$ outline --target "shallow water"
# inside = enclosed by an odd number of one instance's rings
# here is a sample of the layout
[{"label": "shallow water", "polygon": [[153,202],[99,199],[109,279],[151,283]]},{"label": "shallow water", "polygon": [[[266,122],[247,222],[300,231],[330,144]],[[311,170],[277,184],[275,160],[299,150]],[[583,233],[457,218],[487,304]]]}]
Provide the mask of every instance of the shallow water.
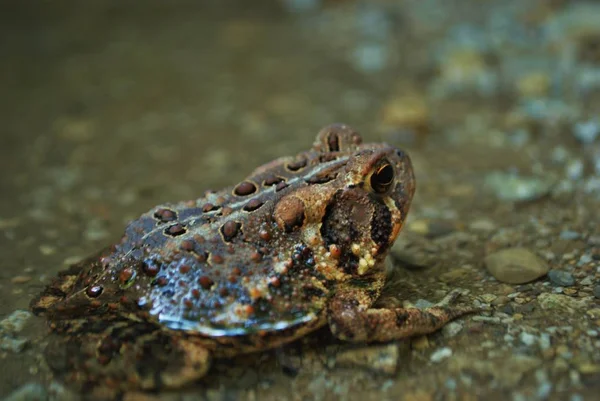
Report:
[{"label": "shallow water", "polygon": [[[594,399],[600,380],[600,294],[600,216],[600,27],[600,7],[594,2],[461,1],[451,6],[442,1],[252,1],[241,0],[167,3],[148,1],[142,6],[117,2],[43,2],[0,6],[0,117],[0,194],[0,319],[27,308],[30,299],[62,268],[119,238],[126,223],[159,202],[196,198],[206,190],[236,183],[260,163],[308,149],[320,127],[338,120],[356,127],[368,141],[386,141],[408,150],[415,164],[419,189],[395,259],[397,265],[415,264],[422,267],[396,270],[388,293],[399,298],[438,300],[449,288],[468,288],[470,298],[493,304],[494,312],[485,319],[462,318],[454,336],[446,331],[415,342],[370,349],[385,356],[364,364],[355,350],[333,340],[326,330],[281,351],[219,362],[207,379],[184,392],[208,397],[322,399],[334,397],[420,400],[447,399]],[[21,332],[1,335],[29,340],[22,351],[1,350],[0,395],[7,395],[28,382],[51,386],[52,377],[41,356],[46,333],[42,319],[30,318]],[[484,267],[484,257],[498,250],[522,245],[542,257],[549,268],[567,272],[575,279],[572,286],[559,285],[545,276],[532,284],[512,285],[497,282]],[[437,361],[436,350],[451,348],[452,355]],[[179,393],[152,395],[166,399],[181,399]],[[558,294],[558,303],[545,302]]]}]

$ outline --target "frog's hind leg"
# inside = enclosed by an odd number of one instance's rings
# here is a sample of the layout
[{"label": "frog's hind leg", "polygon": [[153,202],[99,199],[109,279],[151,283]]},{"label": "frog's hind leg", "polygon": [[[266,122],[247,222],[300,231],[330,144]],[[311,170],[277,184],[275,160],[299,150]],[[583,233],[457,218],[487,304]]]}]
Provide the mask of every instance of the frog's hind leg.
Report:
[{"label": "frog's hind leg", "polygon": [[162,329],[154,324],[124,320],[86,321],[82,320],[57,323],[56,331],[59,333],[46,348],[46,361],[59,379],[83,392],[97,391],[99,388],[103,391],[150,390],[177,388],[197,380],[205,374],[210,364],[210,355],[209,351],[188,339],[181,333]]}]

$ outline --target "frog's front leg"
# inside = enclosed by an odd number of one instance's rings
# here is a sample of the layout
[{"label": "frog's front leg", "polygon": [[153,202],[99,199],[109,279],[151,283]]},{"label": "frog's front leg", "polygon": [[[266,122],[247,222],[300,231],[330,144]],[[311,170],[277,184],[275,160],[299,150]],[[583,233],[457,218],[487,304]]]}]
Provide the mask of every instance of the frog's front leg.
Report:
[{"label": "frog's front leg", "polygon": [[478,308],[463,306],[454,306],[450,305],[462,294],[458,290],[452,291],[440,302],[428,308],[420,309],[415,307],[401,308],[371,308],[372,303],[376,300],[370,296],[369,292],[361,288],[347,288],[335,295],[329,302],[328,321],[332,333],[337,337],[343,340],[355,342],[385,342],[433,332],[439,329],[452,320],[462,315],[478,311]]}]

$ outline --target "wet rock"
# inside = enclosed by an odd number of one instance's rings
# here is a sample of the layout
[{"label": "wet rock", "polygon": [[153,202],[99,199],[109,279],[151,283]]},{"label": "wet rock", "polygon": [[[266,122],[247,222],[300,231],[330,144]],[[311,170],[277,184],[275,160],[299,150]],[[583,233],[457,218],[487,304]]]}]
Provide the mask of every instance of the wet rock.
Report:
[{"label": "wet rock", "polygon": [[581,234],[575,231],[567,230],[563,230],[562,232],[561,230],[559,237],[564,240],[576,240],[580,238],[581,238]]},{"label": "wet rock", "polygon": [[6,397],[3,401],[44,401],[48,400],[48,395],[45,389],[41,384],[35,383],[27,383]]},{"label": "wet rock", "polygon": [[529,282],[541,277],[547,273],[549,269],[548,264],[542,259],[526,248],[510,248],[495,252],[487,256],[484,261],[487,269],[496,279],[502,282],[513,284],[520,284]]},{"label": "wet rock", "polygon": [[449,370],[454,374],[460,374],[464,372],[468,372],[483,380],[492,381],[501,388],[514,388],[522,379],[524,375],[540,366],[542,363],[541,359],[523,355],[514,355],[510,358],[504,359],[482,359],[465,356],[457,356],[449,362]]},{"label": "wet rock", "polygon": [[442,328],[442,334],[446,337],[453,337],[457,335],[463,329],[464,325],[459,322],[455,321],[447,324]]},{"label": "wet rock", "polygon": [[448,347],[443,347],[433,352],[430,357],[430,361],[434,363],[438,363],[445,359],[450,358],[448,357],[452,356],[453,350]]},{"label": "wet rock", "polygon": [[548,277],[554,286],[559,286],[566,287],[574,285],[575,281],[571,273],[564,271],[553,269],[548,272]]},{"label": "wet rock", "polygon": [[597,138],[600,133],[600,124],[595,121],[587,121],[585,122],[580,122],[576,124],[573,129],[573,132],[575,136],[581,143],[586,144],[591,144]]},{"label": "wet rock", "polygon": [[547,73],[541,71],[537,72],[532,72],[521,77],[516,83],[517,89],[521,97],[532,98],[545,96],[548,92],[551,82],[550,78]]},{"label": "wet rock", "polygon": [[18,335],[23,329],[27,321],[31,318],[32,314],[29,311],[17,310],[0,322],[0,349],[17,353],[22,351],[28,344],[29,340]]},{"label": "wet rock", "polygon": [[497,228],[496,224],[491,220],[487,219],[479,219],[474,221],[469,224],[469,229],[476,231],[488,232],[493,231]]},{"label": "wet rock", "polygon": [[11,281],[14,284],[23,284],[28,282],[33,278],[30,276],[16,276],[12,278]]},{"label": "wet rock", "polygon": [[27,322],[32,316],[30,312],[23,310],[16,310],[6,318],[0,321],[0,333],[12,335],[20,333]]},{"label": "wet rock", "polygon": [[388,344],[386,345],[351,348],[340,352],[336,355],[335,365],[338,366],[366,369],[390,375],[396,372],[399,356],[399,350],[397,344]]},{"label": "wet rock", "polygon": [[578,310],[584,307],[581,302],[573,298],[566,295],[561,294],[557,294],[543,293],[538,296],[537,301],[541,308],[547,310],[554,310],[558,312],[562,312],[573,313]]},{"label": "wet rock", "polygon": [[600,299],[600,285],[596,285],[593,290],[593,293],[596,298]]},{"label": "wet rock", "polygon": [[548,194],[554,184],[554,180],[547,177],[527,176],[520,176],[515,174],[498,172],[494,172],[485,177],[484,187],[488,190],[494,193],[498,199],[506,201],[515,201],[519,202],[539,199]]}]

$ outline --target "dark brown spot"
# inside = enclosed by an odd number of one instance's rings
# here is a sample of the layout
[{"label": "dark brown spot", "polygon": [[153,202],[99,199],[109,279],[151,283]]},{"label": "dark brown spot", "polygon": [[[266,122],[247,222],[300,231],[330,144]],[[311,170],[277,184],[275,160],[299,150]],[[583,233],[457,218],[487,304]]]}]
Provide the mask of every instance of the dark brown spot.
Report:
[{"label": "dark brown spot", "polygon": [[226,288],[224,287],[219,290],[219,294],[221,297],[225,297],[229,295],[229,290]]},{"label": "dark brown spot", "polygon": [[186,298],[183,301],[184,304],[186,308],[191,308],[193,307],[193,303],[190,299]]},{"label": "dark brown spot", "polygon": [[271,277],[269,280],[269,284],[274,287],[276,288],[280,287],[281,283],[280,279],[277,277]]},{"label": "dark brown spot", "polygon": [[103,291],[103,287],[101,286],[96,285],[94,286],[88,287],[86,291],[87,296],[91,298],[96,298],[101,295],[101,294]]},{"label": "dark brown spot", "polygon": [[224,263],[224,257],[218,254],[213,254],[211,259],[213,263],[218,264],[220,264]]},{"label": "dark brown spot", "polygon": [[221,214],[222,216],[226,216],[230,215],[233,211],[234,210],[230,207],[223,207]]},{"label": "dark brown spot", "polygon": [[210,278],[206,276],[203,276],[198,279],[198,284],[204,289],[210,289],[214,282]]},{"label": "dark brown spot", "polygon": [[262,254],[260,252],[256,251],[251,253],[250,258],[253,262],[260,262],[258,261],[262,260]]},{"label": "dark brown spot", "polygon": [[237,279],[238,280],[236,276],[232,275],[228,277],[228,281],[233,284],[237,283]]},{"label": "dark brown spot", "polygon": [[288,187],[288,183],[284,181],[282,181],[276,185],[275,191],[278,192]]},{"label": "dark brown spot", "polygon": [[266,186],[271,186],[279,183],[283,181],[285,181],[285,179],[281,177],[272,175],[274,176],[272,176],[267,177],[263,182],[263,185]]},{"label": "dark brown spot", "polygon": [[234,221],[230,220],[223,224],[220,229],[223,238],[226,242],[230,242],[240,231],[241,225],[241,223]]},{"label": "dark brown spot", "polygon": [[202,207],[202,211],[205,213],[219,209],[220,207],[215,205],[211,203],[205,203]]},{"label": "dark brown spot", "polygon": [[159,286],[163,286],[167,285],[168,281],[166,277],[162,276],[155,279],[154,284]]},{"label": "dark brown spot", "polygon": [[126,268],[122,270],[119,275],[119,279],[122,283],[126,283],[127,282],[132,278],[134,273],[133,269],[129,268]]},{"label": "dark brown spot", "polygon": [[142,269],[145,274],[151,277],[153,277],[157,275],[160,270],[160,265],[151,260],[150,261],[146,261],[142,262]]},{"label": "dark brown spot", "polygon": [[266,229],[260,229],[258,234],[261,239],[265,241],[270,241],[272,237],[270,231]]},{"label": "dark brown spot", "polygon": [[258,199],[252,199],[244,206],[243,210],[249,212],[256,210],[262,206],[264,202]]},{"label": "dark brown spot", "polygon": [[339,138],[337,134],[333,132],[330,132],[327,139],[328,150],[331,152],[336,152],[340,150],[339,147]]},{"label": "dark brown spot", "polygon": [[246,196],[256,192],[257,189],[255,184],[249,181],[243,181],[236,186],[234,190],[234,194],[238,196]]},{"label": "dark brown spot", "polygon": [[165,234],[172,236],[178,236],[184,234],[186,231],[185,227],[181,224],[178,223],[171,226],[165,229]]},{"label": "dark brown spot", "polygon": [[185,251],[190,252],[194,250],[194,242],[190,240],[183,240],[180,245],[180,249]]},{"label": "dark brown spot", "polygon": [[307,165],[307,159],[305,158],[300,158],[296,160],[291,162],[286,165],[286,168],[291,171],[297,171],[303,168]]},{"label": "dark brown spot", "polygon": [[198,289],[196,288],[195,288],[191,290],[191,294],[193,298],[198,299],[200,298],[200,293]]},{"label": "dark brown spot", "polygon": [[191,270],[191,266],[186,264],[179,266],[179,272],[183,274],[187,273]]},{"label": "dark brown spot", "polygon": [[209,256],[208,252],[204,251],[200,251],[202,252],[195,252],[195,256],[197,261],[201,263],[202,263],[206,262]]},{"label": "dark brown spot", "polygon": [[159,208],[161,209],[156,210],[154,214],[155,218],[162,222],[166,222],[173,221],[177,219],[177,215],[175,211],[169,209],[163,208]]}]

